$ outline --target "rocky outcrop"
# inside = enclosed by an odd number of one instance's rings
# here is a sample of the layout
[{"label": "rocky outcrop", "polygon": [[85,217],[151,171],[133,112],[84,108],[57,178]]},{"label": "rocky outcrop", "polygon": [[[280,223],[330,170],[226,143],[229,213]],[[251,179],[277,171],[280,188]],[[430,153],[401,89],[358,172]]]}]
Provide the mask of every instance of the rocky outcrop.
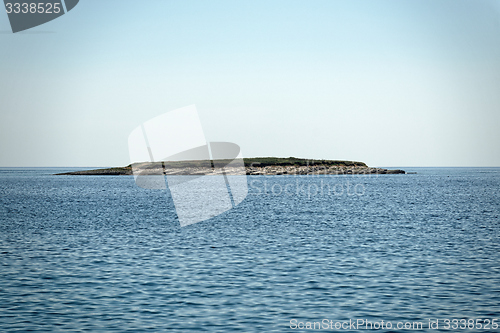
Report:
[{"label": "rocky outcrop", "polygon": [[378,168],[366,167],[350,167],[334,166],[310,165],[312,166],[288,167],[275,166],[259,167],[247,167],[246,170],[247,175],[350,175],[364,175],[387,174],[405,174],[405,171],[401,170],[393,170]]},{"label": "rocky outcrop", "polygon": [[349,161],[323,160],[312,160],[293,158],[279,158],[268,157],[264,158],[256,158],[244,159],[245,170],[243,173],[242,162],[239,167],[233,167],[233,163],[220,163],[224,160],[217,160],[216,165],[226,165],[222,168],[213,168],[213,163],[209,161],[192,161],[172,162],[138,163],[124,167],[90,170],[62,173],[56,175],[130,175],[134,174],[145,175],[216,175],[220,174],[233,175],[280,175],[367,175],[390,174],[405,174],[404,170],[396,170],[368,167],[365,163]]}]

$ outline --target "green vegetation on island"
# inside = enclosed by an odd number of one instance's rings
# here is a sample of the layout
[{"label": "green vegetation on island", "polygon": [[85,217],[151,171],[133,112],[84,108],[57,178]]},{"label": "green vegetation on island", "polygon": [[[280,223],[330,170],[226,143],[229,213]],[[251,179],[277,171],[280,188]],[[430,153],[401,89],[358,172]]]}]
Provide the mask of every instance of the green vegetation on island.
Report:
[{"label": "green vegetation on island", "polygon": [[[243,158],[245,169],[243,174],[241,160],[217,160],[212,161],[202,160],[184,161],[148,162],[131,164],[124,167],[118,167],[62,173],[56,175],[131,175],[135,172],[142,174],[161,174],[170,175],[175,174],[179,175],[194,174],[220,174],[220,170],[224,170],[224,174],[271,175],[315,175],[326,174],[330,175],[341,174],[405,174],[404,170],[392,170],[368,167],[365,163],[354,161],[332,160],[306,159],[291,157],[286,158],[272,157],[257,157],[253,158]],[[235,161],[239,163],[239,168],[233,164]]]}]

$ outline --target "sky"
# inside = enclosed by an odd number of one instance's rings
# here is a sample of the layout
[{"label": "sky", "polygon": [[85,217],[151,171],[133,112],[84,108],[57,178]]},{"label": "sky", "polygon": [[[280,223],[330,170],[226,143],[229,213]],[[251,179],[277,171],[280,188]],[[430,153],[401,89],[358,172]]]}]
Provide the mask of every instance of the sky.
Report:
[{"label": "sky", "polygon": [[207,141],[225,141],[237,143],[245,157],[270,156],[363,161],[371,166],[500,166],[500,0],[414,0],[380,1],[372,0],[250,1],[82,0],[73,10],[57,19],[24,32],[12,34],[6,12],[0,13],[0,167],[61,166],[92,167],[129,165],[128,136],[141,123],[171,110],[196,104]]}]

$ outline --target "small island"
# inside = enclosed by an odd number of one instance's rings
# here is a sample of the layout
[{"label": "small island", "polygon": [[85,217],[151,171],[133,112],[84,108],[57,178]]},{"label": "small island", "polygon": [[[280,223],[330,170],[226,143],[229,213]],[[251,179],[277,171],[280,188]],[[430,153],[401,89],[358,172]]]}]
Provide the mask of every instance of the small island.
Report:
[{"label": "small island", "polygon": [[335,160],[324,160],[306,159],[291,157],[286,158],[270,157],[257,157],[232,160],[219,160],[209,161],[205,160],[164,162],[152,162],[136,163],[123,167],[119,167],[61,173],[55,175],[109,175],[114,176],[140,174],[141,175],[156,175],[160,174],[169,175],[198,175],[213,174],[240,175],[244,174],[249,175],[367,175],[390,174],[405,174],[405,171],[396,169],[392,170],[388,169],[369,167],[363,162]]}]

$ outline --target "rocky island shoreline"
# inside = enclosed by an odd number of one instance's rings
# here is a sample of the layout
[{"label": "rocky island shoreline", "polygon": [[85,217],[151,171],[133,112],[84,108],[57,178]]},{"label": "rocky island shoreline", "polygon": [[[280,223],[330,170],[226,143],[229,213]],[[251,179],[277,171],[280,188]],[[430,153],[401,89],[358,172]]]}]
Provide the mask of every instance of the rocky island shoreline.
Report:
[{"label": "rocky island shoreline", "polygon": [[136,163],[123,167],[110,168],[70,172],[55,174],[58,175],[109,175],[113,176],[124,175],[157,175],[161,174],[168,175],[215,175],[219,174],[234,175],[347,175],[367,175],[390,174],[405,174],[405,171],[397,169],[388,169],[369,167],[364,162],[332,160],[321,160],[303,159],[291,157],[287,158],[264,157],[260,158],[248,158],[237,160],[193,161],[159,162]]}]

